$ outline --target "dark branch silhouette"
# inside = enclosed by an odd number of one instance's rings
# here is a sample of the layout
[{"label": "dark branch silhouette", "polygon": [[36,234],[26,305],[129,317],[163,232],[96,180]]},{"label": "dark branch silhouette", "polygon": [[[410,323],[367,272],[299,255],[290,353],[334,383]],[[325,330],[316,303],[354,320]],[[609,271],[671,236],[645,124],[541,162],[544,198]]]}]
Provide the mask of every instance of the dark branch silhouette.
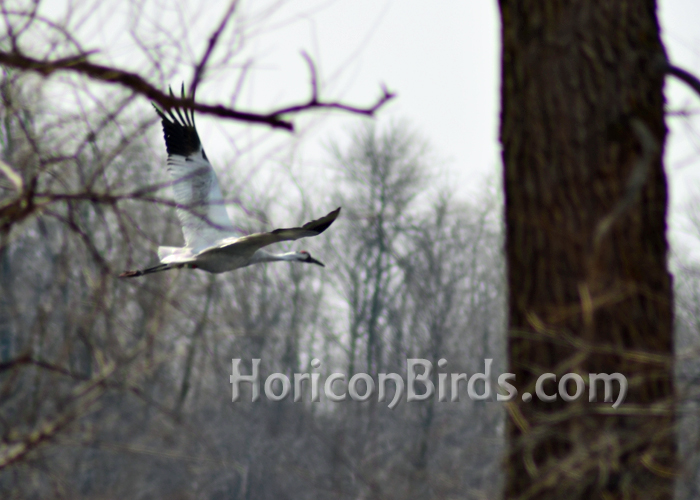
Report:
[{"label": "dark branch silhouette", "polygon": [[[188,98],[178,98],[160,90],[149,83],[140,75],[116,68],[92,63],[88,61],[89,53],[53,60],[41,60],[30,57],[16,50],[11,51],[0,51],[0,65],[26,71],[33,71],[46,76],[59,71],[68,71],[83,75],[93,80],[121,85],[165,108],[178,107],[216,116],[254,124],[260,124],[292,131],[294,127],[292,121],[284,116],[321,108],[341,110],[362,115],[370,116],[396,95],[382,85],[382,94],[372,106],[360,107],[334,101],[324,102],[319,100],[317,95],[318,91],[314,86],[311,99],[307,102],[278,109],[268,113],[256,113],[236,110],[222,105],[210,105],[198,103]],[[313,82],[315,84],[315,68],[309,57],[305,54],[305,58],[312,68]]]},{"label": "dark branch silhouette", "polygon": [[683,69],[673,65],[667,62],[665,69],[666,73],[670,75],[674,76],[682,81],[692,88],[700,97],[700,79],[699,79],[689,72]]}]

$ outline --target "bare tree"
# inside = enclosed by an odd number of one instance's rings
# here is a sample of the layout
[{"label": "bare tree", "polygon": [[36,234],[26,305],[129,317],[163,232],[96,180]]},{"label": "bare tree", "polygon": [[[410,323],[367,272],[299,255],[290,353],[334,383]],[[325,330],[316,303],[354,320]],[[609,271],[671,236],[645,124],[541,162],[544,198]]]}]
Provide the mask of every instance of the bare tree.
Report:
[{"label": "bare tree", "polygon": [[[344,279],[342,285],[350,310],[350,352],[349,369],[352,373],[361,366],[370,373],[378,373],[385,364],[387,352],[387,318],[393,302],[400,292],[400,272],[395,255],[401,245],[400,241],[408,220],[424,174],[424,146],[402,125],[392,125],[386,132],[378,130],[374,124],[368,124],[353,133],[348,151],[341,151],[337,145],[333,147],[333,153],[343,179],[343,193],[338,196],[346,208],[346,216],[351,222],[350,232],[343,236],[343,253]],[[357,358],[360,351],[365,353],[364,365],[360,365]]]},{"label": "bare tree", "polygon": [[[237,412],[210,402],[231,391],[222,381],[236,350],[243,346],[253,355],[270,352],[268,372],[290,359],[290,370],[299,366],[299,345],[285,346],[284,331],[312,320],[309,293],[321,294],[304,283],[304,273],[294,277],[294,312],[290,315],[277,271],[242,273],[227,285],[194,274],[159,278],[134,286],[115,280],[115,271],[136,260],[149,258],[150,247],[174,232],[173,203],[162,191],[162,154],[154,155],[149,131],[158,119],[137,112],[143,97],[167,107],[177,105],[245,123],[292,129],[291,117],[308,110],[326,108],[371,115],[392,95],[386,90],[375,103],[363,108],[320,98],[321,85],[310,57],[304,56],[310,72],[310,99],[261,114],[237,109],[235,94],[228,105],[204,105],[191,98],[177,98],[161,90],[180,60],[170,63],[153,56],[161,50],[186,49],[187,39],[170,38],[171,26],[160,26],[148,38],[135,26],[131,34],[147,61],[139,71],[123,69],[80,43],[80,8],[88,15],[98,4],[79,4],[62,19],[51,17],[41,1],[2,7],[3,30],[0,34],[2,157],[0,161],[0,259],[2,263],[0,315],[0,496],[74,498],[79,495],[166,496],[182,490],[185,479],[216,474],[220,485],[203,482],[200,493],[220,491],[247,496],[261,492],[274,496],[285,487],[271,488],[260,475],[266,464],[254,455],[265,446],[267,427],[256,429],[257,440],[231,439],[247,452],[241,456],[217,438],[231,413],[239,413],[250,422],[237,429],[245,434],[263,418],[284,423],[276,406]],[[232,23],[238,2],[232,2],[210,37],[205,52],[194,61],[189,96],[202,85],[214,64],[224,68],[236,54],[224,50],[237,33]],[[213,464],[210,472],[186,474],[187,464]],[[204,433],[201,423],[214,412],[219,425]],[[142,473],[152,476],[150,481],[125,481]],[[233,468],[230,474],[221,474],[221,468]],[[228,323],[235,335],[222,330]],[[217,390],[203,390],[211,382]],[[231,306],[230,296],[240,300]]]},{"label": "bare tree", "polygon": [[[503,407],[471,401],[402,403],[392,410],[378,400],[312,403],[307,390],[300,401],[251,401],[247,385],[239,402],[231,403],[230,360],[237,357],[248,372],[251,358],[261,358],[260,374],[310,372],[312,357],[322,360],[321,376],[350,366],[350,371],[394,372],[406,378],[406,357],[426,358],[436,367],[441,357],[449,359],[448,371],[476,373],[486,357],[501,357],[505,306],[499,198],[491,195],[462,204],[435,180],[432,160],[422,142],[404,126],[360,125],[349,137],[349,146],[331,151],[339,173],[332,186],[321,186],[343,203],[343,216],[323,242],[327,268],[259,266],[216,277],[185,269],[130,282],[115,279],[117,272],[153,258],[155,246],[180,243],[182,237],[165,176],[162,133],[148,101],[167,108],[175,105],[251,127],[290,129],[299,114],[327,108],[372,116],[392,94],[383,89],[377,100],[362,107],[324,98],[322,80],[309,56],[299,58],[309,69],[309,95],[295,103],[260,112],[241,107],[241,92],[253,65],[242,50],[253,31],[235,1],[219,5],[220,12],[203,14],[185,2],[129,2],[125,36],[136,49],[132,60],[85,42],[90,17],[104,2],[74,2],[59,16],[42,1],[2,5],[0,144],[0,498],[319,498],[494,497],[500,489],[499,461]],[[232,137],[231,169],[221,176],[226,203],[245,216],[236,221],[247,232],[271,229],[280,202],[274,179],[260,191],[239,162],[245,148]],[[300,204],[290,204],[285,224],[306,220],[317,208],[299,185]],[[203,100],[209,85],[224,73],[233,73],[236,83],[212,100]],[[166,86],[186,68],[186,98],[170,95]],[[206,36],[196,41],[194,25],[207,27]]]},{"label": "bare tree", "polygon": [[[625,410],[611,410],[581,398],[575,403],[513,400],[509,405],[506,498],[672,498],[678,472],[674,388],[673,293],[667,265],[666,216],[667,190],[662,158],[666,132],[662,90],[665,74],[671,74],[695,86],[693,76],[668,64],[660,38],[655,2],[575,2],[554,7],[544,2],[527,4],[505,0],[500,2],[503,25],[503,70],[501,140],[503,144],[507,268],[509,292],[508,339],[510,371],[516,374],[519,391],[532,391],[540,374],[574,372],[586,378],[592,373],[622,373],[630,380]],[[554,384],[544,388],[547,395],[555,391]]]}]

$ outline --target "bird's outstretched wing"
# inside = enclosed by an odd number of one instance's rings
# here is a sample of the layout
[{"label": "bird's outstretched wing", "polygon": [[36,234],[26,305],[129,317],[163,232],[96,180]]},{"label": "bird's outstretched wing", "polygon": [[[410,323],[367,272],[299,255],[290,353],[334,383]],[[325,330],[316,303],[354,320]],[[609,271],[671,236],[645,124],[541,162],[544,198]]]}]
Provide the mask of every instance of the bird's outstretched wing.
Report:
[{"label": "bird's outstretched wing", "polygon": [[[167,168],[173,180],[172,186],[186,244],[196,252],[213,245],[218,241],[238,232],[234,228],[226,210],[217,177],[205,154],[196,130],[192,111],[176,109],[164,111],[153,105],[161,119],[168,156]],[[182,95],[184,99],[184,84]]]},{"label": "bird's outstretched wing", "polygon": [[307,223],[300,227],[277,229],[270,232],[262,233],[257,233],[237,238],[229,238],[216,245],[201,251],[199,255],[205,255],[209,253],[226,253],[246,255],[254,253],[256,250],[277,242],[295,240],[302,238],[317,236],[323,232],[335,221],[341,210],[340,207],[325,216]]}]

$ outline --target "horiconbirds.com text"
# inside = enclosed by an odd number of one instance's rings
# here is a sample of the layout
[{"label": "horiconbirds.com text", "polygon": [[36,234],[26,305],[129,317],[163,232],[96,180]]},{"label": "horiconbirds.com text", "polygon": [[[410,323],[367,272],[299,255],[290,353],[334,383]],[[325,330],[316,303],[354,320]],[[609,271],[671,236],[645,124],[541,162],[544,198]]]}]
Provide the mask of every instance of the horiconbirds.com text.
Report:
[{"label": "horiconbirds.com text", "polygon": [[[484,371],[469,376],[465,373],[436,373],[438,382],[434,382],[433,363],[424,359],[407,359],[406,380],[398,373],[379,373],[376,379],[365,373],[357,373],[349,377],[342,373],[333,373],[321,381],[321,373],[294,373],[292,379],[281,373],[272,373],[264,381],[263,389],[266,397],[272,401],[280,401],[292,394],[294,402],[302,401],[305,391],[311,402],[319,402],[321,393],[331,402],[340,402],[349,399],[359,402],[367,401],[376,394],[378,402],[385,402],[392,395],[387,407],[393,410],[405,394],[407,402],[422,401],[435,396],[439,402],[458,402],[463,395],[475,401],[495,400],[501,402],[513,401],[518,395],[514,373],[503,373],[498,376],[495,391],[491,371],[492,359],[484,359]],[[560,398],[567,402],[572,402],[587,394],[589,402],[597,402],[602,391],[603,402],[611,402],[613,408],[617,408],[623,403],[627,393],[628,385],[626,377],[620,373],[606,374],[589,372],[587,379],[576,373],[568,373],[558,378],[554,373],[544,373],[538,377],[535,386],[535,396],[541,401],[552,402]],[[250,375],[242,375],[240,369],[241,359],[232,359],[232,373],[229,380],[232,385],[232,402],[239,401],[242,383],[250,384],[252,401],[257,401],[260,397],[259,359],[251,359]],[[534,395],[524,391],[520,397],[525,402],[529,402]],[[318,369],[322,363],[315,357],[310,363],[312,368]],[[437,362],[438,368],[443,369],[449,363],[443,358]],[[614,392],[616,397],[613,403]]]}]

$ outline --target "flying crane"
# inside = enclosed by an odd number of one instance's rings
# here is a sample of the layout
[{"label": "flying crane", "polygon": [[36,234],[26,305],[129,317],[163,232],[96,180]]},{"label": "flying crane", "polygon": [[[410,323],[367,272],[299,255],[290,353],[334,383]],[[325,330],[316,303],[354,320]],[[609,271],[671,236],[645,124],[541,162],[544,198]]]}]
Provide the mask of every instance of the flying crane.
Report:
[{"label": "flying crane", "polygon": [[203,149],[195,127],[193,111],[175,109],[176,117],[170,109],[165,112],[154,105],[155,110],[161,118],[168,156],[167,168],[173,180],[173,188],[178,214],[185,240],[185,247],[162,246],[158,248],[159,265],[142,270],[125,271],[120,277],[129,278],[172,269],[186,268],[203,270],[212,273],[221,273],[259,263],[280,261],[310,263],[325,267],[323,263],[313,258],[307,251],[289,252],[278,254],[267,252],[262,248],[275,243],[320,235],[333,223],[340,212],[340,207],[321,218],[309,222],[300,227],[278,229],[268,232],[245,235],[235,229],[227,213],[216,175]]}]

